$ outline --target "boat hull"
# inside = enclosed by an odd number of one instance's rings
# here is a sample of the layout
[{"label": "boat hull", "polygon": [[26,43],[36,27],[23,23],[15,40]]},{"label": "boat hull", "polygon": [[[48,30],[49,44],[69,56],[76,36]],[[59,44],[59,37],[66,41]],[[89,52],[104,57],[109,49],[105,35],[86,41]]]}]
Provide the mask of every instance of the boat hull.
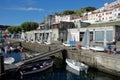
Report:
[{"label": "boat hull", "polygon": [[91,46],[90,49],[96,51],[105,51],[104,47],[96,46]]},{"label": "boat hull", "polygon": [[69,48],[70,44],[68,43],[63,43],[64,46],[68,46]]},{"label": "boat hull", "polygon": [[45,67],[45,68],[33,71],[27,72],[28,73],[23,73],[23,75],[27,75],[37,73],[45,70],[53,66],[53,64],[49,64],[51,65]]},{"label": "boat hull", "polygon": [[9,58],[4,58],[4,64],[11,64],[16,60],[12,57],[7,57]]},{"label": "boat hull", "polygon": [[66,59],[66,63],[67,63],[69,67],[73,68],[74,70],[81,71],[87,71],[88,67],[88,66],[84,64],[74,60],[70,59]]},{"label": "boat hull", "polygon": [[44,61],[44,59],[41,64],[41,62],[37,62],[35,63],[34,61],[34,64],[27,65],[26,64],[24,68],[24,66],[19,69],[19,73],[22,75],[28,75],[40,72],[45,70],[53,66],[53,61],[51,60],[50,59],[48,63],[47,61],[49,60]]}]

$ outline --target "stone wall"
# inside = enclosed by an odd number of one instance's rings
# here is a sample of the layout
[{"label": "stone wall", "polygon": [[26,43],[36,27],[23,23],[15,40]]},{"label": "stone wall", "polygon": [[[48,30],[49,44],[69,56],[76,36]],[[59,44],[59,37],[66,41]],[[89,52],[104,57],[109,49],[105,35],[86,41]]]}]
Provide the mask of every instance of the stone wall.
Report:
[{"label": "stone wall", "polygon": [[88,50],[89,51],[85,50],[87,51],[81,50],[83,51],[77,50],[68,50],[67,54],[68,58],[70,58],[78,60],[81,62],[83,62],[87,64],[92,67],[94,67],[100,70],[111,74],[114,75],[120,76],[120,55],[119,54],[113,55],[115,54],[109,54],[101,52],[95,52]]}]

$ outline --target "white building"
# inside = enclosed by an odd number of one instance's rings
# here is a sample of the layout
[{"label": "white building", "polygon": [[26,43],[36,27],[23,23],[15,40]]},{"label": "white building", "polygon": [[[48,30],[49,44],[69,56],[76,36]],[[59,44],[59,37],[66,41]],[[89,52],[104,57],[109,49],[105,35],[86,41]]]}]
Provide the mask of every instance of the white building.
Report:
[{"label": "white building", "polygon": [[71,20],[79,18],[81,16],[75,15],[55,15],[55,21],[56,23],[61,21],[70,22],[71,22]]},{"label": "white building", "polygon": [[[60,38],[62,32],[64,37],[66,37],[68,31],[69,32],[70,32],[73,40],[74,38],[77,41],[81,41],[84,33],[86,29],[87,28],[91,31],[91,38],[92,36],[91,40],[98,42],[103,42],[104,37],[102,36],[106,35],[110,35],[109,36],[107,39],[108,41],[112,41],[114,36],[118,35],[119,31],[117,31],[118,27],[114,26],[109,26],[106,28],[106,25],[102,26],[98,26],[93,28],[91,27],[92,28],[87,27],[89,24],[85,23],[85,24],[80,22],[88,22],[93,24],[104,23],[112,21],[116,21],[120,20],[120,0],[117,0],[117,1],[110,3],[105,3],[104,6],[92,12],[85,13],[81,16],[75,15],[55,15],[54,22],[51,22],[50,27],[55,28],[57,28],[53,30],[52,28],[52,31],[50,30],[51,28],[48,29],[52,32],[52,36],[56,36],[55,39],[55,40],[59,40],[57,39]],[[73,29],[70,29],[65,28],[63,32],[61,29],[60,29],[56,29],[63,26],[64,25],[65,27],[69,27],[70,28],[70,24],[63,25],[66,23],[69,23],[70,22],[74,23],[74,28],[72,27],[73,25],[71,27]],[[44,23],[40,25],[40,29],[44,29],[45,25]],[[35,34],[40,33],[42,32],[43,34],[42,30],[38,30],[40,31],[36,31]],[[104,34],[105,30],[106,30],[106,34]],[[59,30],[60,30],[62,31],[60,32]],[[36,35],[35,39],[37,37]],[[47,35],[49,34],[48,32]]]},{"label": "white building", "polygon": [[88,13],[88,20],[82,22],[89,22],[93,24],[93,23],[104,22],[115,21],[120,20],[120,0],[117,0],[117,1],[110,3],[105,3],[104,6],[98,9],[93,11],[93,12]]}]

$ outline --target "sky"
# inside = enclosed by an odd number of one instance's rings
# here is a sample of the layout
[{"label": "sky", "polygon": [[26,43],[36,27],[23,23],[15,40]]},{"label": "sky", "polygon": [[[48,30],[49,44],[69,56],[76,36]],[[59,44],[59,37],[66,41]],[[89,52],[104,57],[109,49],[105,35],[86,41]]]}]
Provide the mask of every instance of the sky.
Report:
[{"label": "sky", "polygon": [[117,0],[0,0],[0,25],[6,25],[15,26],[20,25],[24,22],[28,22],[30,21],[39,23],[43,21],[44,21],[44,17],[47,15],[52,15],[56,12],[61,12],[67,10],[77,10],[81,8],[87,7],[89,6],[99,8],[103,6],[105,4],[103,3],[109,2],[113,2]]}]

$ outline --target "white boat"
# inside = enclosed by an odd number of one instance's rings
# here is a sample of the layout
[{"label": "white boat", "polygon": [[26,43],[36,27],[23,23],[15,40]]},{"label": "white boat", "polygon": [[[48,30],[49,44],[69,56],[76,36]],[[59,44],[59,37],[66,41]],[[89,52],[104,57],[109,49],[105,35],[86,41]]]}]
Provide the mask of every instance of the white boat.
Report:
[{"label": "white boat", "polygon": [[4,58],[4,64],[11,64],[16,60],[12,57],[6,57],[8,58]]},{"label": "white boat", "polygon": [[90,50],[98,51],[102,52],[100,51],[105,51],[105,48],[102,46],[92,46],[91,45]]},{"label": "white boat", "polygon": [[[87,29],[84,35],[82,42],[81,46],[82,44],[82,47],[81,48],[85,50],[89,50],[100,51],[105,51],[105,47],[103,46],[93,45],[95,46],[90,46],[90,33],[88,29]],[[106,44],[106,39],[104,39],[104,44]]]},{"label": "white boat", "polygon": [[85,33],[84,34],[81,45],[83,46],[80,48],[84,49],[89,50],[90,42],[90,33],[88,29],[87,29]]},{"label": "white boat", "polygon": [[67,65],[74,69],[78,71],[85,71],[87,74],[88,66],[87,65],[78,61],[71,59],[66,59],[66,61]]},{"label": "white boat", "polygon": [[64,41],[63,45],[69,47],[71,45],[69,43],[65,42]]},{"label": "white boat", "polygon": [[44,41],[44,43],[48,45],[52,44],[52,33],[49,33],[47,40],[48,41]]},{"label": "white boat", "polygon": [[70,45],[69,40],[70,42],[71,36],[70,32],[68,32],[67,39],[67,41],[62,43],[63,45],[69,47]]},{"label": "white boat", "polygon": [[40,40],[35,41],[40,44],[44,43],[43,42],[43,33],[40,37]]},{"label": "white boat", "polygon": [[[67,37],[67,41],[62,43],[64,44],[63,45],[68,47],[73,46],[74,46],[74,42],[73,44],[74,41],[72,40],[71,33],[69,32]],[[71,42],[72,42],[72,43],[71,44]]]},{"label": "white boat", "polygon": [[22,30],[21,37],[21,41],[24,41],[25,39],[25,34]]}]

